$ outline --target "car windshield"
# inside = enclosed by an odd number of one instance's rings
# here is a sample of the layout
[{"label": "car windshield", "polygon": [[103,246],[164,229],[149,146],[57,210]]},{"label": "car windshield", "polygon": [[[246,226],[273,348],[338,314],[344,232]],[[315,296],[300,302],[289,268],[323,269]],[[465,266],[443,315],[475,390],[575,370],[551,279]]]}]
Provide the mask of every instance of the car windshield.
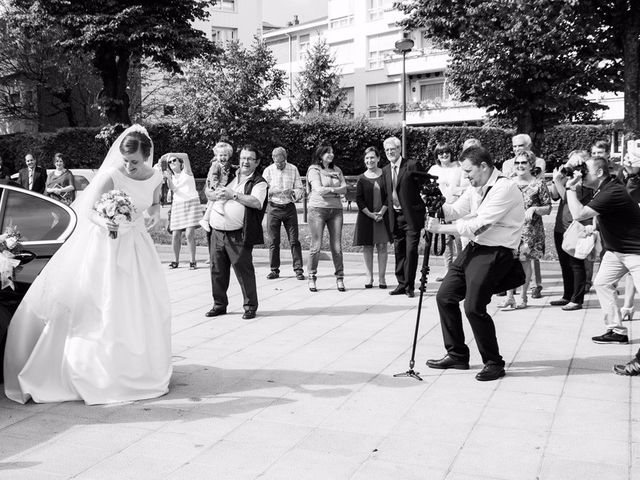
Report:
[{"label": "car windshield", "polygon": [[28,194],[18,191],[8,189],[4,192],[7,198],[2,227],[2,232],[6,231],[7,227],[16,225],[23,238],[23,242],[49,240],[56,240],[65,232],[70,222],[70,214],[62,207],[42,197]]}]

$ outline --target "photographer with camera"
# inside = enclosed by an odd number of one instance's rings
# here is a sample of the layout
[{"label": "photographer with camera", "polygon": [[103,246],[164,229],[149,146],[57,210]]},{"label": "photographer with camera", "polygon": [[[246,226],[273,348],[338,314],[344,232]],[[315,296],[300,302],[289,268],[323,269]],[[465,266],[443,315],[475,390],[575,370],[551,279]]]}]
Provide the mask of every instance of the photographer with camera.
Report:
[{"label": "photographer with camera", "polygon": [[463,176],[469,180],[470,185],[455,203],[442,205],[445,221],[460,219],[455,225],[441,224],[439,219],[429,216],[426,229],[434,233],[453,234],[468,237],[470,241],[451,266],[441,285],[436,297],[445,347],[448,353],[441,359],[427,361],[427,367],[439,369],[469,369],[469,349],[466,345],[459,302],[464,299],[464,307],[485,367],[475,376],[478,381],[487,381],[499,379],[505,375],[504,361],[499,352],[494,323],[486,308],[494,293],[517,286],[509,282],[513,267],[517,267],[524,280],[521,264],[514,257],[514,252],[518,249],[525,216],[523,196],[515,183],[501,176],[488,151],[481,147],[472,147],[463,151],[460,159]]},{"label": "photographer with camera", "polygon": [[[602,158],[590,158],[586,163],[586,171],[582,174],[576,171],[572,178],[567,181],[566,186],[567,203],[574,218],[579,221],[590,219],[597,216],[598,228],[606,251],[595,279],[594,285],[601,307],[604,311],[604,321],[607,331],[602,335],[591,338],[595,343],[606,344],[628,344],[627,329],[622,324],[615,285],[628,271],[633,278],[636,286],[640,284],[640,208],[628,193],[624,185],[610,175],[608,162]],[[577,189],[580,184],[596,189],[592,199],[586,206],[581,204],[577,195]],[[617,374],[636,375],[640,370],[622,368]]]},{"label": "photographer with camera", "polygon": [[[561,299],[550,301],[551,306],[561,306],[564,311],[581,310],[587,288],[587,277],[585,260],[573,257],[563,250],[562,245],[565,233],[574,219],[567,205],[565,184],[573,175],[574,169],[585,169],[584,165],[590,154],[583,150],[575,150],[569,153],[566,163],[553,171],[553,183],[549,189],[553,200],[560,200],[556,216],[554,231],[554,241],[561,270],[563,285],[563,295]],[[577,186],[576,191],[577,197],[581,204],[589,203],[593,195],[593,190],[584,186]]]}]

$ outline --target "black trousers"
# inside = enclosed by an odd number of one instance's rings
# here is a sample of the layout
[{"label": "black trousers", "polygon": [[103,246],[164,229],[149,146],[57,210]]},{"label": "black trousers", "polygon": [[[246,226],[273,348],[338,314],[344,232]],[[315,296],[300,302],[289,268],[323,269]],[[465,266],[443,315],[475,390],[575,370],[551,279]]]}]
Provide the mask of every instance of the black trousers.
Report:
[{"label": "black trousers", "polygon": [[279,205],[270,203],[267,212],[267,230],[270,238],[269,247],[270,267],[272,271],[279,273],[280,269],[280,231],[283,224],[290,244],[293,263],[293,270],[297,273],[303,273],[303,264],[301,246],[299,239],[299,234],[298,217],[295,204],[291,203],[284,205]]},{"label": "black trousers", "polygon": [[393,234],[395,261],[395,275],[399,286],[403,286],[407,290],[414,290],[419,255],[418,248],[420,237],[420,231],[411,230],[403,215],[397,213],[395,216]]},{"label": "black trousers", "polygon": [[227,291],[229,284],[231,266],[234,271],[241,288],[244,300],[244,311],[256,311],[258,306],[255,272],[252,259],[252,247],[243,246],[243,230],[228,231],[212,230],[211,235],[210,258],[210,270],[214,307],[227,309],[228,301]]},{"label": "black trousers", "polygon": [[473,332],[483,363],[505,366],[499,351],[494,323],[486,308],[499,281],[504,278],[513,262],[513,250],[503,247],[489,247],[470,243],[459,255],[449,269],[436,295],[436,300],[439,312],[444,343],[449,355],[458,360],[469,361],[469,349],[466,345],[459,302],[464,299],[464,310]]},{"label": "black trousers", "polygon": [[563,299],[568,300],[574,303],[582,304],[584,300],[587,278],[585,265],[585,261],[571,256],[562,249],[563,233],[554,231],[554,239],[559,263],[560,263],[563,282]]}]

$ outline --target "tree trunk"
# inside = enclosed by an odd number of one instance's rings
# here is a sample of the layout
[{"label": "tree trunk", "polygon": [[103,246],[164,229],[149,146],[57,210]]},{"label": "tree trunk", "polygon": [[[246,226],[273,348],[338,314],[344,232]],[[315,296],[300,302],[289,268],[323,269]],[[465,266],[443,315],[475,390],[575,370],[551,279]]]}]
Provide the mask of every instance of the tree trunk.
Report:
[{"label": "tree trunk", "polygon": [[542,151],[544,140],[544,114],[542,111],[534,110],[527,108],[523,108],[517,118],[517,133],[526,133],[531,137],[532,143],[532,151],[539,155]]},{"label": "tree trunk", "polygon": [[54,93],[53,96],[60,101],[61,105],[61,110],[66,116],[69,127],[78,127],[78,122],[76,116],[73,109],[72,97],[72,93],[71,89],[66,89],[58,93]]},{"label": "tree trunk", "polygon": [[127,92],[127,81],[130,62],[129,57],[129,52],[123,49],[115,51],[104,48],[97,51],[94,58],[94,65],[98,71],[102,80],[103,87],[98,96],[99,102],[110,124],[120,123],[128,125],[131,123],[129,115],[129,107],[130,101]]},{"label": "tree trunk", "polygon": [[632,138],[640,138],[640,23],[640,4],[636,1],[631,1],[628,14],[625,19],[624,32],[622,36],[624,69],[624,125],[625,137]]}]

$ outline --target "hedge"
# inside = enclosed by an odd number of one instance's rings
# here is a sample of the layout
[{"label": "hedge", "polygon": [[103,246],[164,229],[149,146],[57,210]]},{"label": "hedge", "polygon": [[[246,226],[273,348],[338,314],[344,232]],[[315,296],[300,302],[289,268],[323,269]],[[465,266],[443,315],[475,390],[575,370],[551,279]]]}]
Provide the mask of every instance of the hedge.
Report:
[{"label": "hedge", "polygon": [[[264,165],[270,163],[271,150],[280,145],[287,148],[289,161],[298,166],[303,175],[310,163],[313,150],[322,141],[328,141],[333,145],[337,163],[347,175],[356,175],[364,171],[363,152],[369,146],[375,146],[382,151],[383,140],[390,135],[401,137],[400,126],[380,124],[363,119],[351,120],[323,117],[314,117],[305,120],[284,122],[273,125],[271,129],[254,138],[244,139],[229,139],[237,149],[244,143],[253,143],[258,149]],[[54,153],[61,152],[66,156],[68,166],[78,168],[98,168],[108,149],[103,141],[95,139],[101,128],[65,128],[52,133],[28,134],[15,134],[0,136],[0,153],[5,163],[16,170],[22,166],[25,153],[30,152],[44,165],[51,168]],[[434,162],[432,153],[437,142],[448,142],[455,151],[459,151],[465,139],[472,137],[477,138],[492,154],[498,164],[512,156],[511,143],[512,130],[490,127],[408,127],[407,131],[408,157],[420,160],[426,167]],[[196,176],[205,176],[213,152],[205,146],[213,143],[209,139],[184,137],[178,124],[159,123],[146,126],[153,140],[156,158],[169,150],[189,153]],[[587,148],[598,139],[610,139],[615,127],[611,125],[563,125],[547,131],[540,156],[551,161],[565,158],[568,152],[577,148]]]}]

